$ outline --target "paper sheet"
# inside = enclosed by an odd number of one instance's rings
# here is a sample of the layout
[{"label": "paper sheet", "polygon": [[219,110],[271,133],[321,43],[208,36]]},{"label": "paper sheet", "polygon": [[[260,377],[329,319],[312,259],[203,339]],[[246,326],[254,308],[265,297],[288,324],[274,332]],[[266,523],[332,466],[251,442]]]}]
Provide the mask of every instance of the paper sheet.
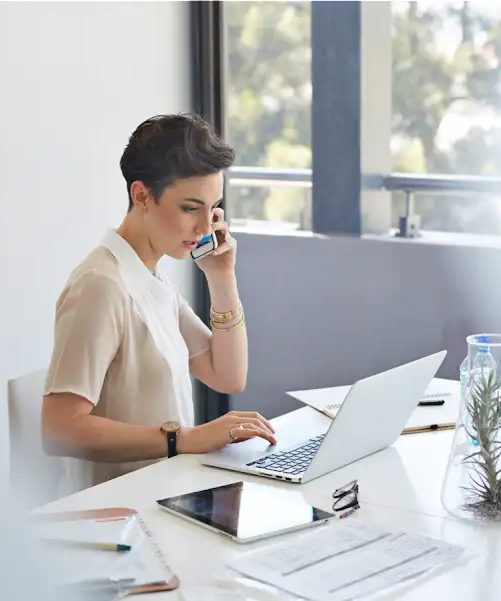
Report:
[{"label": "paper sheet", "polygon": [[292,541],[256,552],[230,563],[228,567],[257,580],[271,584],[283,590],[313,601],[352,601],[366,599],[397,586],[410,583],[418,577],[460,558],[464,552],[462,548],[425,537],[399,532],[395,533],[354,520],[351,524],[336,524],[326,526],[315,532]]}]

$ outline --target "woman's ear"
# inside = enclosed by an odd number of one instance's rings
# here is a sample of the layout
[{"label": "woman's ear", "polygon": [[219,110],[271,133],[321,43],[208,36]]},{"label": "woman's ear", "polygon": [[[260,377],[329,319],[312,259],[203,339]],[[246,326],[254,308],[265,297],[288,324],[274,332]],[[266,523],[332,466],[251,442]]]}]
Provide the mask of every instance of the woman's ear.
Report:
[{"label": "woman's ear", "polygon": [[147,212],[148,206],[150,195],[149,191],[146,187],[142,181],[135,181],[131,184],[130,193],[134,206],[138,208],[142,212]]}]

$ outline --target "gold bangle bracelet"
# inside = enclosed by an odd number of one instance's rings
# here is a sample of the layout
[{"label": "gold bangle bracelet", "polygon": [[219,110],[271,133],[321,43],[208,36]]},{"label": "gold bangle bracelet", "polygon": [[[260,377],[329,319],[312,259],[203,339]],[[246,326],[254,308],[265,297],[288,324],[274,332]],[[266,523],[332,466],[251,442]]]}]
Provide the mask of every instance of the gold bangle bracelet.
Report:
[{"label": "gold bangle bracelet", "polygon": [[213,322],[216,324],[223,325],[228,324],[235,321],[237,319],[241,318],[244,313],[243,310],[240,313],[233,318],[224,320],[216,319],[215,318],[211,316],[211,322]]},{"label": "gold bangle bracelet", "polygon": [[242,318],[235,324],[231,326],[226,328],[216,327],[212,319],[210,323],[213,330],[215,330],[223,332],[227,332],[231,330],[235,329],[245,324],[245,315],[242,315]]},{"label": "gold bangle bracelet", "polygon": [[233,310],[225,313],[216,312],[211,306],[210,315],[211,313],[211,318],[215,318],[217,319],[230,321],[235,318],[242,313],[243,309],[241,301],[239,301],[239,304],[236,315],[233,314]]}]

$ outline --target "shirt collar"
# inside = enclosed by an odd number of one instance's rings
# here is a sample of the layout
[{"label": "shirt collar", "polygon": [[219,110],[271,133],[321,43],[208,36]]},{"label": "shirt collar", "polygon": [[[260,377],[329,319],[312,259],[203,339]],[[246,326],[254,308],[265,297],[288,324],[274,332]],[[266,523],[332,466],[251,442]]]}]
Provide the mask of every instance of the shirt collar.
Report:
[{"label": "shirt collar", "polygon": [[133,297],[140,295],[148,288],[158,282],[157,278],[152,274],[129,243],[114,230],[110,229],[105,234],[101,241],[100,245],[108,249],[118,262],[121,274],[128,289]]}]

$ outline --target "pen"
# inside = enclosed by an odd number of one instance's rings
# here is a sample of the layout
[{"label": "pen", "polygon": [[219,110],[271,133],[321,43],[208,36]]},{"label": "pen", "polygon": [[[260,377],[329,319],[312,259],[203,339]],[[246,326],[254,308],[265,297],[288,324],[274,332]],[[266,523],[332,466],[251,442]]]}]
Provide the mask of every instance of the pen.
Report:
[{"label": "pen", "polygon": [[41,540],[46,543],[64,546],[81,548],[96,549],[106,550],[118,552],[123,552],[130,551],[132,547],[129,545],[117,543],[113,543],[92,541],[84,541],[60,539],[46,538]]},{"label": "pen", "polygon": [[424,400],[418,402],[418,406],[440,406],[444,404],[446,402],[443,400]]}]

